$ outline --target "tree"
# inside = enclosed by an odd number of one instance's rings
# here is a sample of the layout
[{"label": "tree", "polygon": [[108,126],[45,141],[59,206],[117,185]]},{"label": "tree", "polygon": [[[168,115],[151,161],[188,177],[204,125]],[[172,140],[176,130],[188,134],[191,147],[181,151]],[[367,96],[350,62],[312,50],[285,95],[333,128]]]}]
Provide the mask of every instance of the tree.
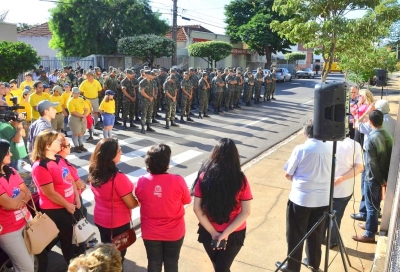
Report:
[{"label": "tree", "polygon": [[[290,17],[290,18],[282,22],[277,20],[271,23],[271,28],[282,36],[288,39],[292,42],[303,43],[306,48],[315,48],[316,53],[321,53],[328,69],[321,78],[323,82],[325,81],[335,57],[347,51],[363,51],[363,47],[368,46],[377,41],[380,37],[385,35],[393,21],[399,17],[399,4],[394,0],[342,0],[328,1],[318,0],[311,3],[298,0],[275,0],[273,9],[281,14]],[[358,9],[371,9],[375,12],[369,12],[361,18],[354,19],[350,19],[344,16],[349,12]]]},{"label": "tree", "polygon": [[40,60],[35,49],[30,45],[23,42],[12,42],[2,41],[0,44],[0,57],[1,61],[0,70],[0,81],[8,81],[14,78],[17,78],[18,74],[31,69],[35,69],[35,65],[39,64]]},{"label": "tree", "polygon": [[270,68],[272,61],[272,54],[275,54],[279,51],[283,53],[290,52],[290,45],[292,45],[285,37],[283,38],[272,30],[270,26],[271,22],[275,21],[283,21],[288,18],[272,10],[274,0],[236,0],[238,1],[233,1],[225,7],[226,22],[227,24],[226,32],[231,38],[231,43],[242,42],[248,45],[249,49],[258,53],[259,55],[266,56],[267,62],[264,68]]},{"label": "tree", "polygon": [[295,62],[296,68],[297,68],[299,59],[300,60],[304,60],[306,59],[306,55],[305,53],[297,52],[294,52],[290,53],[286,53],[284,56],[285,60],[286,60],[290,62]]},{"label": "tree", "polygon": [[200,42],[189,45],[188,50],[189,55],[191,56],[203,58],[211,67],[216,67],[216,62],[225,58],[231,54],[232,49],[232,45],[226,42],[216,41],[209,41],[205,42]]},{"label": "tree", "polygon": [[152,12],[150,5],[148,0],[65,0],[57,3],[56,7],[50,10],[51,18],[49,22],[49,27],[53,34],[50,44],[51,48],[59,50],[62,56],[87,56],[93,54],[113,54],[117,52],[117,44],[119,39],[125,37],[144,34],[151,34],[164,35],[169,29],[168,23],[160,19],[160,14]]},{"label": "tree", "polygon": [[164,57],[169,57],[173,55],[174,49],[174,41],[168,38],[163,37],[152,34],[147,34],[136,36],[123,38],[118,41],[118,52],[124,54],[134,56],[146,62],[148,62],[148,66],[152,67],[153,63],[157,58]]},{"label": "tree", "polygon": [[353,53],[347,52],[341,55],[340,64],[341,68],[346,71],[348,79],[357,84],[361,88],[366,84],[364,83],[369,83],[370,78],[372,78],[376,73],[375,69],[383,69],[392,72],[396,71],[396,66],[397,62],[396,53],[392,52],[385,47],[376,48],[371,45],[369,49],[364,48],[363,51],[355,54]]},{"label": "tree", "polygon": [[20,32],[24,30],[29,29],[33,27],[38,26],[38,24],[33,24],[33,25],[25,23],[17,23],[17,32]]}]

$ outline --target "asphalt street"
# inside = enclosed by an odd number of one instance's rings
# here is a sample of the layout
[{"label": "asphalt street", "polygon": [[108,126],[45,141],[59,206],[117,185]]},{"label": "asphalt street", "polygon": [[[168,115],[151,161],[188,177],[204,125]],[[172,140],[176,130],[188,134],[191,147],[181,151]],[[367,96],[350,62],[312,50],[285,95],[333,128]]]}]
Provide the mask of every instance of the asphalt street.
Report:
[{"label": "asphalt street", "polygon": [[[136,129],[124,131],[118,125],[113,131],[113,136],[119,139],[123,154],[121,161],[118,165],[121,171],[127,174],[134,184],[138,177],[146,173],[143,157],[150,146],[161,141],[171,146],[172,154],[170,173],[178,174],[184,177],[189,187],[193,184],[202,161],[206,158],[217,141],[221,138],[228,137],[234,140],[238,147],[241,158],[241,163],[244,164],[255,158],[260,154],[297,132],[305,121],[313,116],[313,101],[315,84],[320,82],[320,77],[313,79],[294,79],[290,82],[278,83],[275,96],[277,100],[272,102],[265,102],[248,107],[242,106],[242,108],[219,115],[211,114],[211,118],[197,119],[197,111],[195,110],[194,122],[188,122],[177,128],[173,127],[169,130],[164,129],[165,121],[160,118],[160,123],[153,126],[155,132],[148,132],[144,135],[140,133],[140,129]],[[67,159],[76,166],[82,179],[86,180],[89,159],[99,138],[95,138],[93,142],[84,145],[90,151],[80,154],[72,153]],[[66,271],[67,265],[63,258],[59,247],[55,246],[49,254],[49,264],[48,271],[57,272]],[[93,224],[93,196],[89,188],[83,195],[84,203],[88,210],[88,220]],[[343,81],[343,76],[339,74],[330,74],[328,81]],[[132,217],[135,224],[139,224],[139,211],[137,207],[133,212]],[[29,172],[29,165],[25,169]],[[100,241],[99,234],[96,238]],[[165,113],[161,112],[163,118]]]}]

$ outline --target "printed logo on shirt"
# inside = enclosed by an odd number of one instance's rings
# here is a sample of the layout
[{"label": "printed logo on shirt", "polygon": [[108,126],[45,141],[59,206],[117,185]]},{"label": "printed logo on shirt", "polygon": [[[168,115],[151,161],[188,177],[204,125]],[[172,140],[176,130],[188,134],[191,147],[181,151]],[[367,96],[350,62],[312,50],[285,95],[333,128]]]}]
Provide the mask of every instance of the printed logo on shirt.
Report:
[{"label": "printed logo on shirt", "polygon": [[66,198],[67,198],[74,194],[73,187],[71,187],[69,188],[64,190],[64,194]]},{"label": "printed logo on shirt", "polygon": [[73,180],[73,178],[71,174],[70,173],[68,168],[63,167],[62,169],[62,173],[63,181],[64,182],[68,184],[72,184]]},{"label": "printed logo on shirt", "polygon": [[20,188],[16,187],[13,188],[13,193],[11,197],[12,198],[14,198],[19,195],[20,191]]},{"label": "printed logo on shirt", "polygon": [[158,185],[156,185],[154,191],[154,195],[159,196],[157,197],[162,197],[162,187]]}]

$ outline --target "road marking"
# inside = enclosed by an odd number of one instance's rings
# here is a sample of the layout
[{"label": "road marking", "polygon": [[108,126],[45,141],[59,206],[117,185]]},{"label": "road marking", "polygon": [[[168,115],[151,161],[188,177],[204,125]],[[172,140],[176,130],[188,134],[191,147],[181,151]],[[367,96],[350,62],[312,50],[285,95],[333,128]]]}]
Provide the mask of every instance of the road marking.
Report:
[{"label": "road marking", "polygon": [[314,101],[314,99],[312,99],[304,103],[301,104],[306,105]]},{"label": "road marking", "polygon": [[240,126],[241,128],[245,128],[249,126],[253,126],[253,125],[266,120],[271,120],[271,118],[267,117],[261,119],[260,120],[254,121],[245,125]]}]

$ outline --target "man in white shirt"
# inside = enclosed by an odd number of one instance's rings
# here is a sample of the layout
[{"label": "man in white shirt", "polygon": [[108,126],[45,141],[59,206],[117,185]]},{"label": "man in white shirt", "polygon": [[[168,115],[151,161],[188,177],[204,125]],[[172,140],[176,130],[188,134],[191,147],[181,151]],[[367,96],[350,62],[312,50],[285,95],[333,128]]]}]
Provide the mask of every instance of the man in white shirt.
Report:
[{"label": "man in white shirt", "polygon": [[[337,160],[337,169],[335,173],[333,208],[336,214],[336,219],[339,229],[340,227],[342,218],[346,207],[353,194],[354,182],[354,177],[364,170],[361,145],[357,142],[351,139],[349,136],[342,141],[337,141],[337,152],[336,156]],[[330,241],[330,248],[332,249],[338,245],[336,226],[333,220],[331,224],[332,228],[332,235]],[[327,220],[326,228],[330,222]]]},{"label": "man in white shirt", "polygon": [[[304,122],[303,130],[307,139],[304,144],[296,146],[284,167],[286,173],[285,177],[292,182],[292,186],[287,207],[286,236],[288,247],[288,254],[292,251],[306,234],[328,210],[329,200],[330,182],[332,158],[332,143],[324,142],[313,138],[313,119]],[[306,250],[308,259],[303,261],[318,271],[321,260],[321,247],[323,235],[325,227],[322,222],[307,239]],[[281,271],[288,272],[300,272],[303,247],[302,245],[292,256],[285,265],[280,268]],[[282,263],[277,261],[276,266],[279,267]]]}]

